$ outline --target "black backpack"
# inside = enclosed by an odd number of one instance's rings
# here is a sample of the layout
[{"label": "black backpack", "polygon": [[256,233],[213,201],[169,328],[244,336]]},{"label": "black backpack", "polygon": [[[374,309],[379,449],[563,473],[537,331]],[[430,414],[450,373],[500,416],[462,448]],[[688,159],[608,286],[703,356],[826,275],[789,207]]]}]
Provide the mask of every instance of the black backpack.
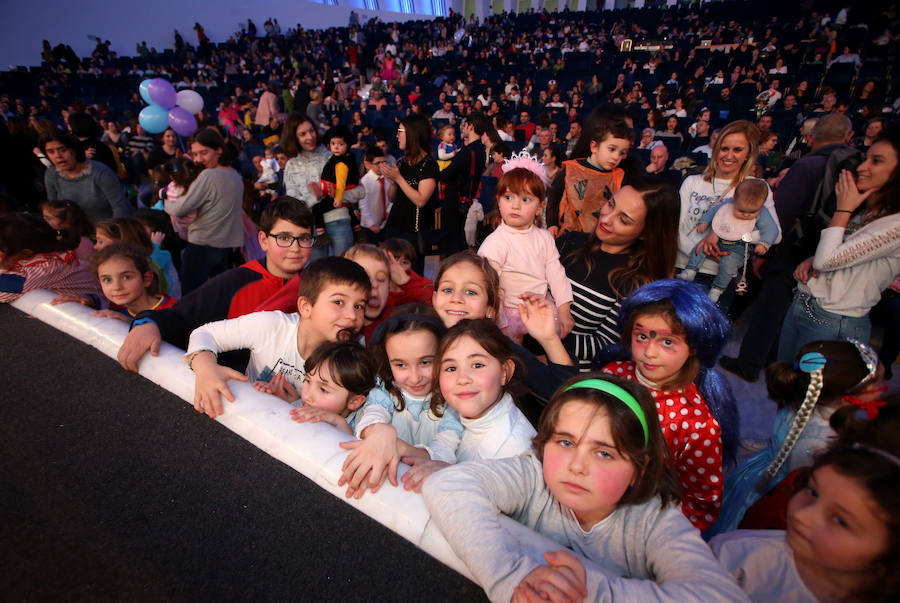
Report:
[{"label": "black backpack", "polygon": [[855,175],[856,169],[864,160],[864,154],[856,148],[844,145],[833,150],[828,157],[822,177],[817,188],[812,202],[805,213],[799,217],[795,226],[797,257],[804,259],[814,255],[821,231],[828,226],[834,214],[836,207],[836,197],[835,188],[842,170],[846,169]]}]

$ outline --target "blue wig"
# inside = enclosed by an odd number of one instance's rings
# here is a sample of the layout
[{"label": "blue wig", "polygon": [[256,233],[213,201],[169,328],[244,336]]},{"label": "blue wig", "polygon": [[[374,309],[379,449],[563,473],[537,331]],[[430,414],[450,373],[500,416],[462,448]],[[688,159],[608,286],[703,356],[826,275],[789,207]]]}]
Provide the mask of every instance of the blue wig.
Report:
[{"label": "blue wig", "polygon": [[663,301],[671,303],[676,315],[684,328],[688,345],[700,363],[700,370],[694,382],[720,426],[722,433],[724,463],[729,466],[735,459],[739,441],[740,419],[730,386],[715,367],[721,352],[731,333],[731,323],[699,285],[675,279],[666,279],[649,283],[636,290],[623,301],[618,315],[617,326],[621,339],[620,343],[601,350],[593,360],[594,365],[601,368],[610,362],[617,360],[631,360],[630,342],[627,338],[626,329],[632,312],[647,304]]}]

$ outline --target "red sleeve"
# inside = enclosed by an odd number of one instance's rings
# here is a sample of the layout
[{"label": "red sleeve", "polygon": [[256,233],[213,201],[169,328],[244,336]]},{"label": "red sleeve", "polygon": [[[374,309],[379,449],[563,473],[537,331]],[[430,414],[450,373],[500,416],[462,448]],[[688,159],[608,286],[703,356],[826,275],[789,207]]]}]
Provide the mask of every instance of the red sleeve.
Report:
[{"label": "red sleeve", "polygon": [[298,311],[297,306],[297,300],[299,292],[300,273],[289,280],[276,292],[255,307],[254,312],[263,311],[280,311],[286,313],[293,313]]},{"label": "red sleeve", "polygon": [[431,280],[418,274],[411,269],[406,272],[411,278],[405,285],[401,286],[402,291],[398,293],[392,293],[393,301],[393,305],[396,306],[406,303],[415,302],[421,303],[431,306],[432,302],[434,290],[434,285]]},{"label": "red sleeve", "polygon": [[156,309],[161,309],[172,308],[179,299],[164,294],[165,296],[163,300],[160,304]]},{"label": "red sleeve", "polygon": [[747,510],[739,525],[739,529],[786,529],[786,512],[788,503],[797,490],[795,482],[799,474],[809,469],[805,466],[790,473],[769,492],[763,496]]}]

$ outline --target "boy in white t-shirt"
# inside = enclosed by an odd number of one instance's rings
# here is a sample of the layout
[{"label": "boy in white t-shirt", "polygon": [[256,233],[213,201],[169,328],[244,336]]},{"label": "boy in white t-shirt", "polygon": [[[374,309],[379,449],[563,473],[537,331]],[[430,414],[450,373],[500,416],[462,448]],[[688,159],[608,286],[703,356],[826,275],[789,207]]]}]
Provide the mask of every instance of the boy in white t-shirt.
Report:
[{"label": "boy in white t-shirt", "polygon": [[[223,413],[221,394],[231,401],[235,398],[226,385],[228,380],[253,381],[258,389],[291,402],[298,400],[303,380],[305,359],[323,342],[350,339],[362,328],[367,300],[371,286],[368,276],[359,264],[341,257],[327,257],[313,263],[303,271],[297,304],[299,314],[286,314],[282,312],[256,312],[237,318],[210,323],[193,330],[184,360],[196,375],[195,409],[214,417]],[[250,357],[246,374],[218,364],[217,353],[239,349],[250,349]]]}]

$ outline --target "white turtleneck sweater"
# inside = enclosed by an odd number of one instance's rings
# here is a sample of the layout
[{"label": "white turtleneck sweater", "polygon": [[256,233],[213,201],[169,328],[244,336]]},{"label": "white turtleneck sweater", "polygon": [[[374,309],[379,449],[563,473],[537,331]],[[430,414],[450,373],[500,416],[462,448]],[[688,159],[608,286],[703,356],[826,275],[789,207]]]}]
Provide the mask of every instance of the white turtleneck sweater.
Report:
[{"label": "white turtleneck sweater", "polygon": [[476,419],[460,418],[464,429],[461,441],[456,453],[456,462],[504,458],[518,455],[532,449],[532,440],[537,432],[522,412],[516,406],[510,394],[507,393],[481,417]]}]

